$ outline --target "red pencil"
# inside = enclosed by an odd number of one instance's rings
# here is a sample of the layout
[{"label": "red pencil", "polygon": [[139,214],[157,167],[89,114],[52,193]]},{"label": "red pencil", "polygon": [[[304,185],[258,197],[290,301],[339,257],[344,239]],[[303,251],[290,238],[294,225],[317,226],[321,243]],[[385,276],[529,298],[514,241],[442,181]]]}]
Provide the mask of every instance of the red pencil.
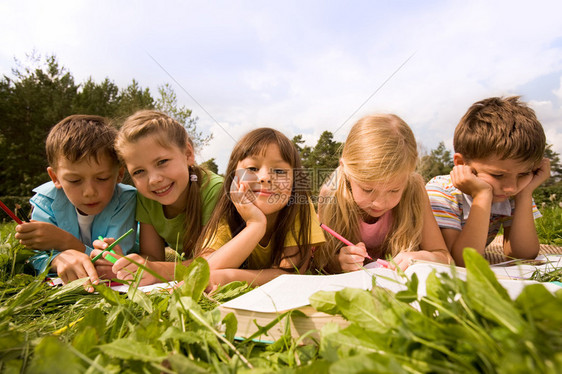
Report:
[{"label": "red pencil", "polygon": [[23,222],[7,207],[1,200],[0,202],[0,207],[15,221],[19,224],[22,224]]},{"label": "red pencil", "polygon": [[[322,223],[320,224],[321,228],[322,228],[333,236],[348,246],[355,246],[355,245],[345,238],[326,225]],[[367,253],[367,258],[372,259]]]}]

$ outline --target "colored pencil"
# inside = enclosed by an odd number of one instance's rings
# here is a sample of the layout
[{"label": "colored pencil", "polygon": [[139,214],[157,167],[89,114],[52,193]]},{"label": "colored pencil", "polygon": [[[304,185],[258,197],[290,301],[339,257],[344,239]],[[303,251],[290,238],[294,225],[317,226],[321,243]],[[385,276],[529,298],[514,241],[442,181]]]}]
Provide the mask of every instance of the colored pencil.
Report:
[{"label": "colored pencil", "polygon": [[22,224],[23,222],[7,207],[1,200],[0,202],[0,207],[15,221],[19,224]]},{"label": "colored pencil", "polygon": [[[333,236],[348,246],[355,246],[355,244],[354,244],[347,239],[342,236],[326,225],[322,223],[321,222],[320,227]],[[367,256],[366,257],[372,260],[372,259],[367,253]]]},{"label": "colored pencil", "polygon": [[104,253],[111,250],[114,246],[128,235],[134,231],[134,229],[132,228],[124,234],[112,243],[105,249],[99,254],[92,259],[91,261],[94,262],[101,258]]}]

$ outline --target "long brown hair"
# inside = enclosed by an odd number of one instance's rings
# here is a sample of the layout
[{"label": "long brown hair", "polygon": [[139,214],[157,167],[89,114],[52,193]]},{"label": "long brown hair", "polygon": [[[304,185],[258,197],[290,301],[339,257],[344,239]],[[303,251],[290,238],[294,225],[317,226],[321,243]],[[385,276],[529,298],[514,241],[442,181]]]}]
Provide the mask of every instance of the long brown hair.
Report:
[{"label": "long brown hair", "polygon": [[[118,153],[126,144],[138,142],[136,141],[147,136],[153,136],[162,147],[169,147],[171,143],[183,151],[186,152],[189,143],[193,149],[193,142],[182,125],[171,117],[161,112],[150,110],[142,110],[136,112],[125,120],[118,134],[115,147]],[[196,242],[202,230],[202,215],[201,196],[200,191],[202,187],[202,176],[207,172],[203,169],[195,164],[189,166],[189,174],[197,176],[196,181],[191,180],[187,187],[187,203],[185,211],[185,229],[183,237],[183,251],[187,257],[191,257],[195,247]]]},{"label": "long brown hair", "polygon": [[[198,242],[195,255],[199,256],[204,252],[206,243],[212,241],[217,232],[220,225],[226,220],[233,237],[245,227],[245,223],[230,198],[230,189],[238,163],[246,158],[263,153],[269,145],[276,144],[279,148],[282,158],[293,168],[293,181],[289,203],[277,214],[276,230],[272,236],[274,245],[271,260],[272,266],[279,266],[282,260],[300,255],[299,263],[292,263],[295,268],[303,266],[310,256],[310,202],[309,191],[305,188],[299,188],[300,183],[295,183],[298,177],[298,170],[302,168],[299,154],[294,144],[284,135],[279,131],[269,128],[258,128],[246,134],[235,146],[230,157],[220,198],[213,213]],[[285,239],[289,231],[293,234],[298,246],[298,253],[288,254],[283,252]],[[294,222],[300,221],[300,227],[297,233]]]},{"label": "long brown hair", "polygon": [[[397,206],[392,209],[393,219],[390,231],[382,245],[384,254],[395,255],[401,251],[410,251],[419,249],[423,224],[423,213],[425,188],[422,178],[414,171],[418,161],[417,145],[413,133],[408,125],[395,114],[381,114],[363,117],[352,127],[344,145],[340,164],[331,178],[333,185],[323,185],[318,205],[320,221],[337,231],[354,243],[361,241],[359,227],[361,219],[361,212],[354,200],[349,182],[349,179],[362,183],[385,182],[400,174],[408,173],[407,185]],[[315,267],[322,269],[326,268],[330,272],[338,271],[337,254],[343,244],[328,235],[326,243],[314,253]]]}]

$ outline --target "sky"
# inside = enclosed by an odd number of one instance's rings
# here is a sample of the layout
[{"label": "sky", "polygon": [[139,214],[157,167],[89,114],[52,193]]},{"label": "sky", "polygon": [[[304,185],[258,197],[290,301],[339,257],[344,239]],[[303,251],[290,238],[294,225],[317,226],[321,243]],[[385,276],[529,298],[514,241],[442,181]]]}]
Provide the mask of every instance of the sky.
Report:
[{"label": "sky", "polygon": [[451,151],[454,128],[471,103],[488,97],[518,95],[534,109],[554,150],[562,155],[562,2],[557,0],[461,1],[377,1],[123,1],[107,0],[85,1],[0,1],[0,74],[10,76],[17,60],[24,61],[31,52],[43,56],[55,55],[59,63],[72,73],[78,84],[91,77],[96,83],[108,78],[121,88],[127,87],[134,79],[156,97],[158,88],[168,82],[176,93],[179,105],[193,110],[199,132],[214,135],[210,144],[197,152],[199,163],[214,157],[222,173],[236,140],[251,129],[265,126],[279,129],[290,138],[300,133],[312,147],[324,130],[332,131],[336,140],[343,141],[352,125],[361,117],[375,113],[395,113],[407,122],[413,130],[422,151],[431,151],[442,140]]}]

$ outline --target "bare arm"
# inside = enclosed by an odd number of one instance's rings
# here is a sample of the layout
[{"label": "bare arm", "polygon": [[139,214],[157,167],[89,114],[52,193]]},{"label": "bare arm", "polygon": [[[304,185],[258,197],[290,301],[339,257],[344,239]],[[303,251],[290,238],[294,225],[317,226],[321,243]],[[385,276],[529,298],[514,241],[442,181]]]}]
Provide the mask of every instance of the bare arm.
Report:
[{"label": "bare arm", "polygon": [[450,253],[436,221],[430,206],[429,197],[425,194],[425,205],[423,213],[423,219],[422,236],[419,251],[403,252],[394,257],[394,262],[403,270],[409,266],[411,260],[415,259],[449,264],[452,259]]},{"label": "bare arm", "polygon": [[443,236],[457,266],[464,266],[464,262],[462,255],[464,248],[469,247],[473,248],[483,255],[485,250],[491,212],[491,208],[493,197],[492,187],[486,182],[474,175],[470,167],[465,165],[456,165],[451,172],[451,179],[453,185],[465,193],[472,196],[473,201],[468,218],[461,232],[456,231],[457,235],[451,232],[456,230],[450,230],[446,233],[442,230]]},{"label": "bare arm", "polygon": [[513,217],[512,226],[504,228],[504,253],[509,256],[517,258],[534,258],[538,255],[539,249],[539,242],[535,227],[532,209],[532,194],[536,188],[550,177],[550,159],[544,158],[535,171],[532,179],[527,186],[520,191],[515,197],[515,207]]},{"label": "bare arm", "polygon": [[165,242],[152,225],[147,223],[140,223],[140,233],[139,237],[140,245],[140,255],[152,261],[165,261]]}]

